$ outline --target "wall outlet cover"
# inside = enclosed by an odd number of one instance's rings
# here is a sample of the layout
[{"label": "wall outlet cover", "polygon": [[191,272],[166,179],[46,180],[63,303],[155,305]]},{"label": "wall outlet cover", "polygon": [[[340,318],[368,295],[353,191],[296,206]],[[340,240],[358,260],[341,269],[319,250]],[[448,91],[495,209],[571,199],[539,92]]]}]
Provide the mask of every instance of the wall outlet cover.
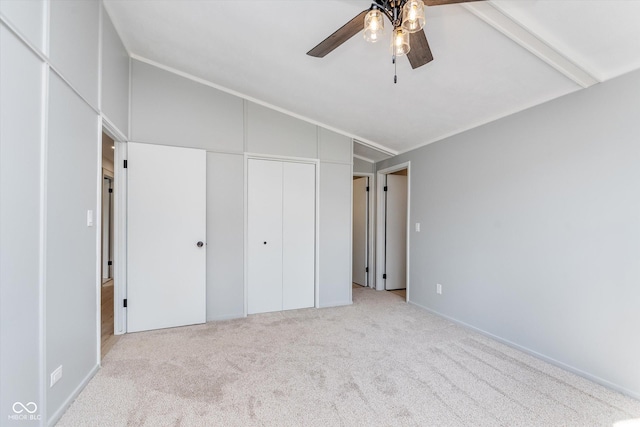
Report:
[{"label": "wall outlet cover", "polygon": [[52,372],[50,378],[50,387],[53,387],[55,383],[57,383],[62,377],[62,365],[60,365],[57,369]]}]

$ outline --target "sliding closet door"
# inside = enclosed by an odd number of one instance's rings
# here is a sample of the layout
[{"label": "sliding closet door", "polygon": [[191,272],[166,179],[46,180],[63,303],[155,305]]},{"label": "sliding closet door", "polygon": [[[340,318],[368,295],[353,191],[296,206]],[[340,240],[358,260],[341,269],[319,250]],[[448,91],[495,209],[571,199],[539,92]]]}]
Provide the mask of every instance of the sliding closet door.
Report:
[{"label": "sliding closet door", "polygon": [[302,163],[283,163],[283,299],[282,304],[284,310],[310,307],[314,306],[315,280],[315,215],[316,211],[315,200],[315,180],[316,176],[315,165]]},{"label": "sliding closet door", "polygon": [[282,162],[262,160],[248,159],[248,313],[250,314],[282,310],[282,280],[283,276],[282,265],[282,188],[283,166]]}]

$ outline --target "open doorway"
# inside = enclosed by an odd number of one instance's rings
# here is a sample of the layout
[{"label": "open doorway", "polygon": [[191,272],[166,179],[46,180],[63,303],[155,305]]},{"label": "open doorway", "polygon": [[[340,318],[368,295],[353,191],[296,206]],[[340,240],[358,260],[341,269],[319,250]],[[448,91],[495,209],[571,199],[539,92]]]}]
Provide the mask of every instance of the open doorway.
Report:
[{"label": "open doorway", "polygon": [[370,286],[369,273],[369,244],[370,240],[369,235],[369,228],[370,220],[369,211],[370,203],[369,199],[370,189],[370,177],[365,175],[363,176],[353,175],[352,216],[352,282],[354,286],[366,287]]},{"label": "open doorway", "polygon": [[409,223],[410,185],[409,162],[394,167],[379,171],[377,177],[379,187],[378,196],[378,225],[377,229],[378,237],[378,263],[377,276],[379,281],[376,289],[390,291],[408,301],[409,297]]},{"label": "open doorway", "polygon": [[102,172],[101,199],[102,203],[101,220],[101,277],[100,297],[101,305],[100,309],[101,315],[101,359],[105,356],[113,346],[119,337],[114,334],[114,291],[115,287],[114,274],[114,222],[115,208],[114,163],[115,143],[113,139],[103,132],[102,137]]}]

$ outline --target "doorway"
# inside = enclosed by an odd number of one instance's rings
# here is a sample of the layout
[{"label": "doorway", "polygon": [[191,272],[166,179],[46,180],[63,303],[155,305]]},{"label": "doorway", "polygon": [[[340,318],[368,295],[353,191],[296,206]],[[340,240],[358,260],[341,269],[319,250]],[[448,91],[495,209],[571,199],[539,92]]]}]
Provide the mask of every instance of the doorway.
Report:
[{"label": "doorway", "polygon": [[377,274],[378,284],[377,289],[391,291],[409,302],[409,246],[410,178],[410,167],[409,162],[377,172],[377,180],[379,185],[378,196],[378,225],[377,229],[378,241],[378,263]]},{"label": "doorway", "polygon": [[371,198],[373,186],[373,174],[359,174],[355,173],[353,177],[352,187],[352,282],[353,286],[370,287],[374,287],[374,282],[373,267],[374,263],[372,242],[374,241],[373,237],[372,216],[371,208],[373,204]]},{"label": "doorway", "polygon": [[102,204],[100,228],[101,242],[101,284],[100,288],[101,340],[101,360],[109,352],[119,337],[114,334],[114,291],[115,287],[114,272],[114,229],[115,197],[114,172],[115,142],[110,136],[102,132],[102,173],[101,198]]}]

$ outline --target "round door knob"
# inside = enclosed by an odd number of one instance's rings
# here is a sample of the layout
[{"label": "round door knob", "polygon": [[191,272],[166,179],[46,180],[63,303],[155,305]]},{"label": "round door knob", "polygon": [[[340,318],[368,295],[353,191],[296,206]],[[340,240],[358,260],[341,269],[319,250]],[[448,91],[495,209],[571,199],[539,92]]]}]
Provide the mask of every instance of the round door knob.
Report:
[{"label": "round door knob", "polygon": [[268,243],[265,241],[262,243],[266,245]]},{"label": "round door knob", "polygon": [[197,247],[199,247],[199,248],[203,246],[205,244],[201,241],[198,241],[197,243]]}]

